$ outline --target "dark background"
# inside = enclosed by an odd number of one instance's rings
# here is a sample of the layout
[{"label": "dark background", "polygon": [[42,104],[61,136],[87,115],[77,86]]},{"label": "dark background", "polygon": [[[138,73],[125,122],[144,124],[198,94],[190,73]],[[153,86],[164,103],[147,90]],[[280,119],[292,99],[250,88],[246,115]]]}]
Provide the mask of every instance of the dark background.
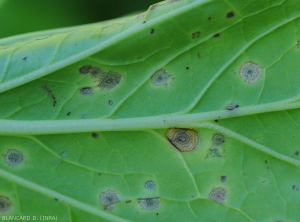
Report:
[{"label": "dark background", "polygon": [[137,14],[140,12],[146,11],[150,5],[155,4],[161,0],[0,0],[0,38],[7,37],[14,35],[30,32],[77,25],[91,23],[110,19],[122,16],[127,14],[136,12]]}]

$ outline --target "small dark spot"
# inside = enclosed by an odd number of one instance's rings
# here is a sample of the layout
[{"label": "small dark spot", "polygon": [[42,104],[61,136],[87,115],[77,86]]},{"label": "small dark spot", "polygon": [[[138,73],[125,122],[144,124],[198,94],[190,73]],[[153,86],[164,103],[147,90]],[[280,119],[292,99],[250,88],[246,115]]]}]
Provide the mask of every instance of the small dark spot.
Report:
[{"label": "small dark spot", "polygon": [[267,164],[268,162],[268,160],[263,161]]},{"label": "small dark spot", "polygon": [[213,121],[218,122],[217,118],[216,120]]},{"label": "small dark spot", "polygon": [[22,59],[26,62],[28,57],[27,56]]},{"label": "small dark spot", "polygon": [[129,200],[125,201],[126,203],[127,204],[132,202],[132,200]]},{"label": "small dark spot", "polygon": [[299,151],[296,151],[295,154],[297,156],[299,156]]},{"label": "small dark spot", "polygon": [[218,33],[213,36],[213,37],[218,38],[220,35],[220,33]]},{"label": "small dark spot", "polygon": [[146,22],[147,21],[143,21],[144,25]]},{"label": "small dark spot", "polygon": [[92,133],[92,137],[96,139],[100,136],[96,133]]},{"label": "small dark spot", "polygon": [[5,214],[10,212],[12,207],[12,203],[9,198],[4,196],[0,196],[0,214]]},{"label": "small dark spot", "polygon": [[154,34],[155,33],[155,29],[151,29],[150,34]]},{"label": "small dark spot", "polygon": [[53,199],[56,201],[58,201],[58,199],[56,198]]},{"label": "small dark spot", "polygon": [[142,58],[143,57],[139,56],[137,58],[138,60]]},{"label": "small dark spot", "polygon": [[294,191],[298,191],[299,190],[297,186],[295,185],[293,185],[292,188]]},{"label": "small dark spot", "polygon": [[79,72],[82,74],[88,74],[91,68],[91,66],[87,65],[89,66],[84,66],[79,69]]},{"label": "small dark spot", "polygon": [[87,95],[92,93],[92,91],[91,87],[84,87],[80,89],[80,93],[83,95]]},{"label": "small dark spot", "polygon": [[201,33],[198,31],[193,33],[192,34],[192,39],[199,38]]},{"label": "small dark spot", "polygon": [[227,177],[225,176],[221,176],[221,182],[226,182],[227,181]]},{"label": "small dark spot", "polygon": [[267,182],[266,178],[265,180],[262,181],[263,184],[266,184]]},{"label": "small dark spot", "polygon": [[234,110],[239,107],[239,105],[235,103],[231,103],[227,105],[226,109],[229,110]]},{"label": "small dark spot", "polygon": [[102,176],[102,174],[100,173],[98,173],[98,176]]},{"label": "small dark spot", "polygon": [[155,214],[158,216],[158,213]]},{"label": "small dark spot", "polygon": [[113,101],[111,100],[109,100],[108,103],[109,105],[113,105]]},{"label": "small dark spot", "polygon": [[225,17],[230,18],[234,17],[234,12],[230,12],[226,14],[228,15]]},{"label": "small dark spot", "polygon": [[211,17],[208,17],[209,22],[211,19]]},{"label": "small dark spot", "polygon": [[186,67],[186,70],[189,70],[189,67]]},{"label": "small dark spot", "polygon": [[55,106],[57,102],[55,97],[51,90],[44,84],[43,87],[43,89],[47,92],[49,97],[51,98],[53,102],[53,106]]},{"label": "small dark spot", "polygon": [[197,54],[197,56],[200,60],[201,59],[201,55],[199,51]]},{"label": "small dark spot", "polygon": [[5,155],[5,162],[10,166],[14,167],[19,165],[23,163],[25,158],[23,152],[20,151],[15,149],[9,149]]},{"label": "small dark spot", "polygon": [[69,112],[68,111],[67,116],[70,116],[71,112]]}]

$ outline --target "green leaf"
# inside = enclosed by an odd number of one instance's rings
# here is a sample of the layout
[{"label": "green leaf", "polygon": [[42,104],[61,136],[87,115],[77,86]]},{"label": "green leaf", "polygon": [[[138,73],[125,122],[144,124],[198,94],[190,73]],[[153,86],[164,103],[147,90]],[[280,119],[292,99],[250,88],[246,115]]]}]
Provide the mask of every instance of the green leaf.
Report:
[{"label": "green leaf", "polygon": [[0,163],[0,214],[7,216],[56,216],[59,221],[245,221],[300,221],[300,170],[299,144],[300,140],[300,91],[298,73],[300,68],[299,33],[300,22],[299,1],[293,0],[170,0],[151,6],[146,13],[101,23],[27,34],[0,40],[0,152],[3,157]]}]

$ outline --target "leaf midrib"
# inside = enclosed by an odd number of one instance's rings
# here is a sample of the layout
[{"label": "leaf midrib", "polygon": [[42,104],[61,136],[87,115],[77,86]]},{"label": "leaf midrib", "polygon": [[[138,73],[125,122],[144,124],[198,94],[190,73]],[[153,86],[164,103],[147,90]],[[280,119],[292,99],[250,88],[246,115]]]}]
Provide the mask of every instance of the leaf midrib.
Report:
[{"label": "leaf midrib", "polygon": [[0,120],[0,135],[34,135],[53,134],[74,133],[78,133],[98,131],[134,131],[150,129],[161,129],[175,127],[196,128],[199,123],[207,121],[213,121],[216,119],[222,119],[238,117],[256,114],[266,113],[279,111],[296,109],[300,107],[300,102],[294,102],[298,97],[293,98],[277,102],[260,105],[238,108],[234,110],[225,110],[191,114],[175,115],[169,114],[157,116],[134,118],[110,119],[89,119],[67,120]]}]

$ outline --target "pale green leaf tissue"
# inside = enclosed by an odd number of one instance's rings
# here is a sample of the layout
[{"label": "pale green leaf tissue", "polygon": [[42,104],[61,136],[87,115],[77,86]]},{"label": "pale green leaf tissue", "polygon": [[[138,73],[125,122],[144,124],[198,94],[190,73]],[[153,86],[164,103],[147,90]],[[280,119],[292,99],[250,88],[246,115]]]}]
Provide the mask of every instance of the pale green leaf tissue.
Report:
[{"label": "pale green leaf tissue", "polygon": [[153,5],[144,13],[111,21],[81,26],[26,34],[0,39],[0,178],[0,217],[8,219],[17,216],[56,216],[58,221],[300,221],[300,76],[300,2],[296,0],[170,0]]}]

